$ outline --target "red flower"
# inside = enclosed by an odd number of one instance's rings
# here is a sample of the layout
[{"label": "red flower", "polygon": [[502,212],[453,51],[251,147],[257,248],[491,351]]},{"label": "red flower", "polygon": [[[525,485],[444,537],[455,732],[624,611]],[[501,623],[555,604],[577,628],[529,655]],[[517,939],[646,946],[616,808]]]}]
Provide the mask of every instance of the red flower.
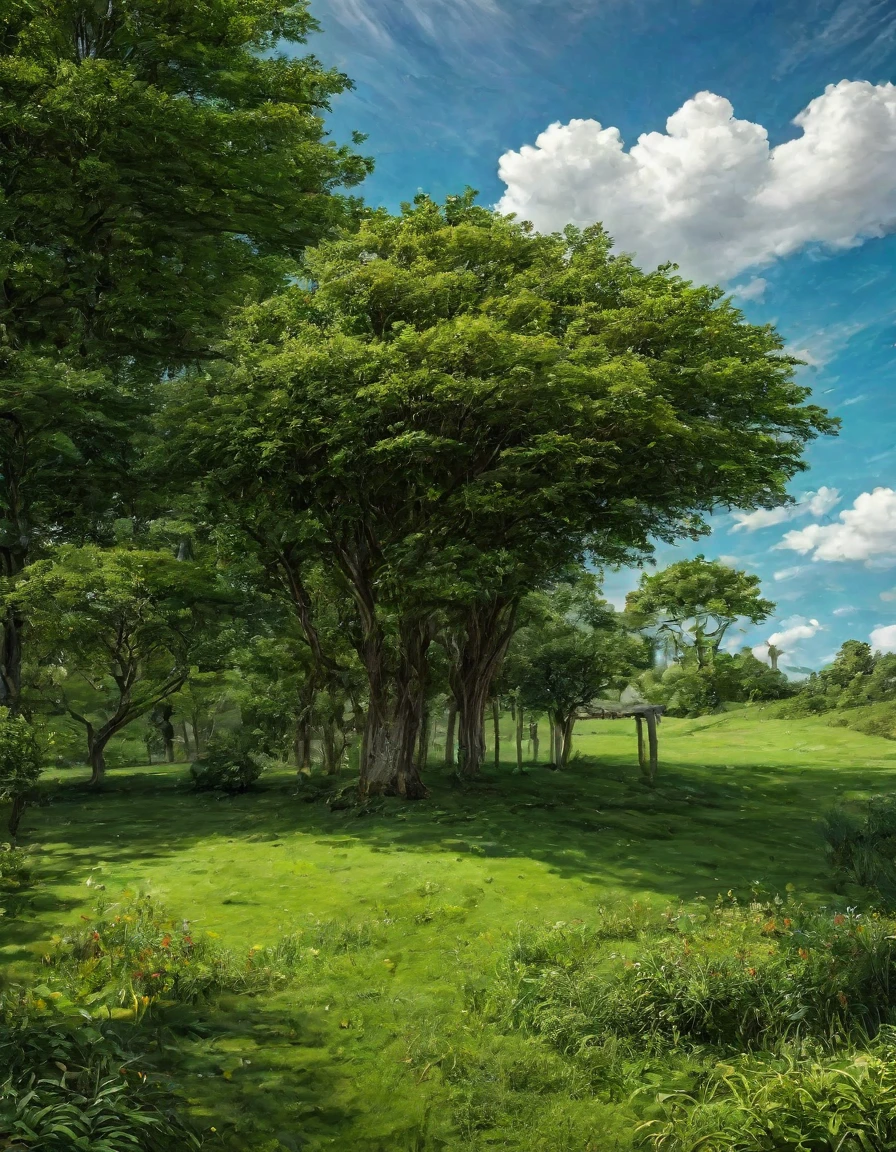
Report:
[{"label": "red flower", "polygon": [[98,932],[94,930],[92,934],[92,938],[95,940],[99,940],[100,936]]},{"label": "red flower", "polygon": [[151,978],[159,978],[160,974],[159,972],[155,972],[151,973]]},{"label": "red flower", "polygon": [[166,934],[163,939],[161,943],[161,947],[166,949],[170,947],[171,939],[170,935]]},{"label": "red flower", "polygon": [[845,921],[845,916],[841,914],[837,914],[834,918],[834,924],[838,926],[843,924]]}]

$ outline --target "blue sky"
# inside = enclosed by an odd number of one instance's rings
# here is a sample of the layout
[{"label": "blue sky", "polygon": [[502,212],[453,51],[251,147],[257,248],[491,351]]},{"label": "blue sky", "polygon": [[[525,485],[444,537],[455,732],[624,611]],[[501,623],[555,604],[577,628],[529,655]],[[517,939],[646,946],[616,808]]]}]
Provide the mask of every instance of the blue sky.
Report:
[{"label": "blue sky", "polygon": [[[421,189],[440,199],[468,184],[480,189],[482,202],[516,209],[542,227],[601,218],[622,247],[647,264],[676,259],[687,274],[724,283],[752,321],[776,323],[792,349],[809,362],[802,372],[820,401],[843,419],[841,436],[810,447],[810,471],[795,479],[791,492],[803,499],[793,520],[763,525],[723,515],[698,549],[761,574],[765,594],[778,603],[776,619],[735,639],[751,645],[783,633],[784,665],[818,667],[850,636],[896,649],[896,496],[875,489],[896,489],[896,88],[896,0],[339,0],[313,0],[312,9],[323,27],[310,47],[354,78],[356,90],[338,99],[328,126],[337,140],[361,129],[378,167],[362,189],[367,201],[394,209]],[[626,572],[609,576],[607,591],[619,599],[638,577]],[[661,564],[698,550],[690,546],[657,552]]]}]

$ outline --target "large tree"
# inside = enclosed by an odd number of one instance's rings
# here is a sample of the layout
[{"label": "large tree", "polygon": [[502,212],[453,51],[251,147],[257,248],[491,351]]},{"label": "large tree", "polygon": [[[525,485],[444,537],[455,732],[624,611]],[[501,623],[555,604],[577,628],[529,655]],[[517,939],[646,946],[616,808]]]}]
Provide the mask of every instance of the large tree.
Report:
[{"label": "large tree", "polygon": [[440,206],[421,196],[398,216],[374,212],[359,229],[307,253],[304,283],[243,314],[229,339],[228,364],[176,385],[169,421],[173,459],[187,460],[221,515],[244,527],[281,568],[313,647],[315,606],[302,576],[307,563],[323,557],[355,604],[354,639],[367,674],[369,702],[361,781],[366,789],[422,793],[413,752],[426,692],[428,646],[448,621],[465,770],[475,773],[481,760],[483,708],[512,632],[519,598],[585,554],[610,561],[649,550],[651,538],[673,539],[705,530],[701,514],[720,506],[772,505],[786,501],[784,481],[801,468],[804,443],[834,425],[793,378],[793,363],[773,329],[749,325],[717,289],[692,287],[667,269],[642,274],[626,257],[614,257],[600,227],[543,237],[527,226],[477,207],[467,195]]},{"label": "large tree", "polygon": [[[147,409],[152,380],[209,356],[230,309],[286,283],[303,249],[355,214],[359,205],[340,191],[364,178],[370,162],[327,139],[322,117],[332,97],[351,85],[343,74],[324,68],[314,56],[286,57],[280,45],[301,42],[315,26],[303,4],[274,0],[58,0],[10,0],[0,7],[0,553],[0,573],[16,577],[47,540],[104,538],[102,519],[125,498],[132,440]],[[22,622],[7,614],[0,639],[0,704],[18,707]]]}]

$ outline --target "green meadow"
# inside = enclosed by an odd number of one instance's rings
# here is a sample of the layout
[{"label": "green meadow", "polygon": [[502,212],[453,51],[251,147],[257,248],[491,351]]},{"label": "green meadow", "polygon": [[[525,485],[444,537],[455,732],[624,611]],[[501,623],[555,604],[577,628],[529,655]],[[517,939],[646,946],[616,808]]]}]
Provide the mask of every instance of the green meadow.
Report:
[{"label": "green meadow", "polygon": [[[256,790],[232,797],[192,792],[184,765],[117,768],[100,791],[88,789],[83,768],[59,771],[49,779],[50,804],[27,810],[21,842],[35,862],[35,883],[17,916],[0,921],[3,967],[10,978],[35,980],[54,939],[92,920],[98,900],[108,913],[147,893],[195,935],[214,940],[238,959],[298,935],[303,945],[298,963],[267,990],[214,997],[159,1043],[151,1062],[203,1135],[203,1147],[252,1152],[328,1148],[389,1152],[406,1149],[608,1150],[636,1147],[648,1096],[683,1072],[675,1061],[627,1059],[626,1087],[595,1087],[577,1060],[535,1032],[484,1010],[518,940],[561,924],[590,930],[608,917],[637,925],[672,908],[760,892],[812,906],[849,904],[826,859],[818,822],[832,806],[896,790],[896,743],[811,719],[776,720],[773,708],[752,707],[692,720],[665,719],[660,728],[660,772],[654,789],[639,778],[633,723],[582,721],[571,766],[562,774],[537,765],[518,776],[509,761],[462,786],[433,759],[427,771],[429,798],[411,804],[391,799],[339,807],[285,772],[266,774]],[[512,755],[509,717],[503,751]]]}]

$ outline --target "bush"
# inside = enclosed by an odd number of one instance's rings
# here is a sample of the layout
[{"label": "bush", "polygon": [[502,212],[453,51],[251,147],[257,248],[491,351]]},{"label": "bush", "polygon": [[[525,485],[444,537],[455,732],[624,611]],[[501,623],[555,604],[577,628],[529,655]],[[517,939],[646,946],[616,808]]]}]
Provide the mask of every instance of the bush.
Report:
[{"label": "bush", "polygon": [[759,1049],[803,1038],[831,1046],[850,1035],[873,1035],[882,1025],[896,1022],[896,925],[883,918],[865,918],[854,913],[812,912],[795,905],[754,902],[744,908],[733,901],[702,912],[682,908],[662,927],[655,925],[622,949],[617,942],[610,953],[597,936],[558,926],[555,946],[544,940],[516,944],[499,987],[493,1011],[498,1018],[542,1036],[562,1051],[576,1053],[615,1037],[629,1038],[652,1049],[709,1044],[725,1050]]},{"label": "bush", "polygon": [[22,716],[9,716],[8,709],[2,708],[0,712],[0,802],[10,803],[12,807],[9,823],[10,836],[16,835],[24,806],[37,783],[42,769],[42,754],[32,727]]},{"label": "bush", "polygon": [[212,738],[202,758],[192,764],[190,770],[194,787],[198,790],[220,790],[230,795],[245,792],[255,784],[263,771],[266,759],[263,754],[250,751],[245,737],[238,733],[223,733]]},{"label": "bush", "polygon": [[842,809],[835,809],[826,815],[822,829],[822,833],[827,843],[829,857],[836,871],[853,882],[874,892],[885,907],[896,908],[896,797],[892,795],[870,799],[863,815],[855,816]]},{"label": "bush", "polygon": [[7,844],[0,844],[0,916],[12,912],[18,905],[20,897],[30,884],[31,876],[27,866],[26,854],[21,850]]}]

